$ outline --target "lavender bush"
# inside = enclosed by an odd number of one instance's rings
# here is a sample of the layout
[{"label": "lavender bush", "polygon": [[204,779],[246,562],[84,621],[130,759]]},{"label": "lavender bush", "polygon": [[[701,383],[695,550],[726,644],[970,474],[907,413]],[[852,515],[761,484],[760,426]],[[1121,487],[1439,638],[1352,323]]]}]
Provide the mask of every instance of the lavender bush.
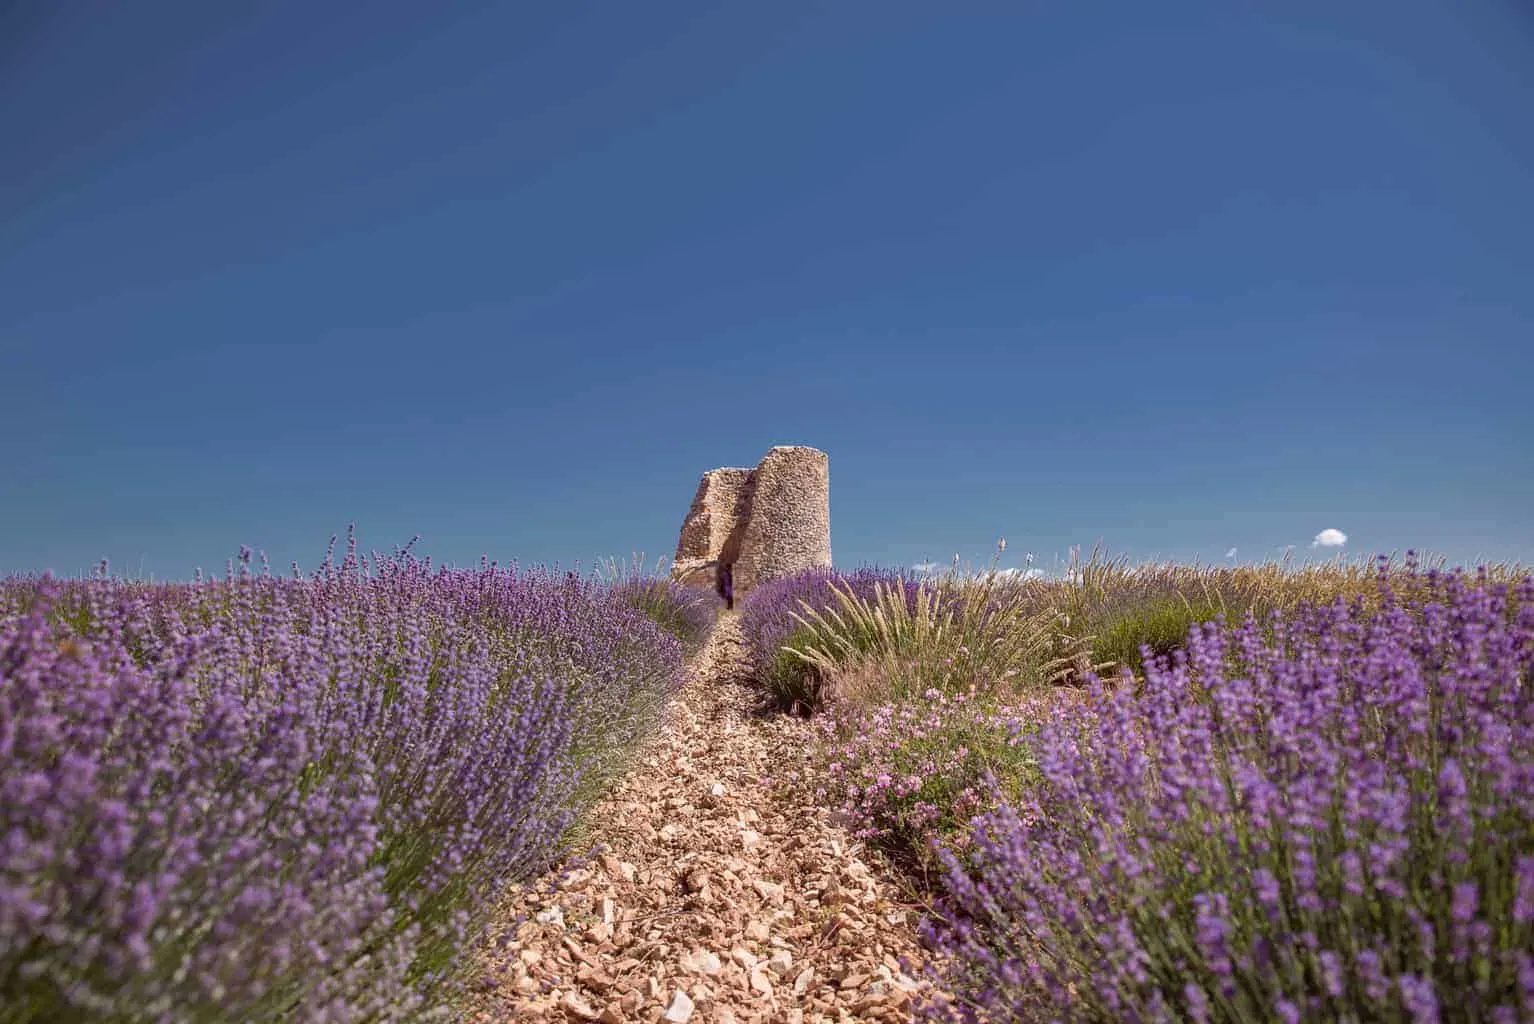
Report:
[{"label": "lavender bush", "polygon": [[1185,657],[1151,661],[1143,693],[1097,685],[1089,701],[1061,705],[1044,724],[1038,742],[1041,780],[1025,797],[977,820],[967,854],[947,853],[947,907],[927,928],[929,941],[954,957],[946,980],[955,1000],[926,1006],[927,1019],[1153,1021],[1377,1020],[1514,1021],[1534,1018],[1534,579],[1509,586],[1433,572],[1420,576],[1408,565],[1409,603],[1399,600],[1381,568],[1377,614],[1359,602],[1304,608],[1264,629],[1254,618],[1235,631],[1213,624],[1193,630]]},{"label": "lavender bush", "polygon": [[627,604],[646,615],[681,642],[689,652],[699,649],[708,636],[718,617],[722,603],[713,591],[687,586],[656,573],[645,573],[641,556],[636,556],[629,565],[610,564],[608,574],[615,593]]},{"label": "lavender bush", "polygon": [[11,580],[0,588],[0,1021],[419,1020],[438,1014],[454,989],[456,955],[474,938],[498,890],[549,866],[581,808],[649,726],[680,672],[679,643],[607,588],[569,576],[498,569],[438,570],[408,554],[362,560],[353,546],[339,566],[330,561],[306,580],[251,572],[248,551],[223,581],[155,588],[112,581]]}]

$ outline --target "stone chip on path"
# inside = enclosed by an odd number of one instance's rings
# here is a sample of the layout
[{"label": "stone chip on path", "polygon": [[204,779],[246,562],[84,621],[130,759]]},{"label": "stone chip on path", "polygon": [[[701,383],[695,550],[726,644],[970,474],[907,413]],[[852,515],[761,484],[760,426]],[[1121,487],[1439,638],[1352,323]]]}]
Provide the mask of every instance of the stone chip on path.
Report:
[{"label": "stone chip on path", "polygon": [[663,1015],[663,1020],[677,1024],[684,1024],[691,1019],[694,1008],[694,1002],[684,991],[678,990],[673,995],[671,1001]]}]

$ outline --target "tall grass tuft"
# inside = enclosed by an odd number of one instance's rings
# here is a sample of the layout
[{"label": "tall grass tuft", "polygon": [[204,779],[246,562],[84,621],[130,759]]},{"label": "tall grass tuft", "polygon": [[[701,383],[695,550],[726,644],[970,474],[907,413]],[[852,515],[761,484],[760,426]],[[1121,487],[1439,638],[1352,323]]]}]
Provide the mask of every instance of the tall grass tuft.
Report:
[{"label": "tall grass tuft", "polygon": [[966,691],[1007,692],[1034,691],[1058,675],[1070,661],[1049,655],[1055,635],[1053,613],[1033,611],[1026,584],[1004,583],[993,573],[962,590],[920,582],[910,598],[881,581],[875,583],[872,595],[862,597],[845,584],[831,583],[835,605],[819,609],[804,603],[794,617],[802,626],[784,650],[818,672],[822,679],[834,680],[838,672],[850,669],[879,671],[890,697],[898,699],[934,689],[948,694]]},{"label": "tall grass tuft", "polygon": [[994,562],[986,572],[895,584],[876,578],[862,594],[846,582],[829,581],[829,600],[816,604],[802,599],[789,616],[799,625],[780,652],[812,670],[820,685],[815,697],[822,700],[839,675],[882,675],[885,695],[898,700],[934,689],[942,693],[977,692],[1000,696],[1035,691],[1066,676],[1086,655],[1081,643],[1062,650],[1063,615],[1049,604],[1037,582],[997,572]]},{"label": "tall grass tuft", "polygon": [[846,575],[830,569],[809,569],[781,579],[766,582],[746,595],[740,603],[740,623],[758,683],[786,710],[808,711],[821,705],[824,680],[815,668],[785,649],[796,646],[804,626],[798,616],[806,606],[813,609],[832,607],[836,600],[836,586],[844,586],[859,594],[871,595],[880,583],[903,591],[908,602],[914,602],[919,583],[898,570],[866,566]]}]

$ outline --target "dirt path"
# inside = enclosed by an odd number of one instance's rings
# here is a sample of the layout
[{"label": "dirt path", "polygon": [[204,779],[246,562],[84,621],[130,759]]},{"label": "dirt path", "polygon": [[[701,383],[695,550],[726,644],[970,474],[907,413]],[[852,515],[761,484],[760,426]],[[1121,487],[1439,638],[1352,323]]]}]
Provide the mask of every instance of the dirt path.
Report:
[{"label": "dirt path", "polygon": [[862,846],[829,821],[808,772],[811,728],[804,720],[752,714],[757,695],[746,683],[746,655],[735,614],[725,614],[692,666],[691,677],[669,710],[668,722],[631,774],[596,811],[596,832],[608,849],[590,865],[516,894],[503,917],[523,924],[494,929],[481,960],[494,986],[478,996],[464,1018],[471,1021],[732,1022],[904,1021],[922,984],[902,971],[901,956],[914,966],[922,957],[913,932],[918,912],[880,873]]}]

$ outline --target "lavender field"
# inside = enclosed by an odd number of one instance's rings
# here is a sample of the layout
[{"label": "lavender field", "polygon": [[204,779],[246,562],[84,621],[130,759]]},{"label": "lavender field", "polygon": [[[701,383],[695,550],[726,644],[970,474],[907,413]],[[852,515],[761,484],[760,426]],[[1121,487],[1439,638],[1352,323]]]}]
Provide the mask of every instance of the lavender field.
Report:
[{"label": "lavender field", "polygon": [[[1400,565],[1204,569],[1092,561],[1053,581],[983,572],[930,577],[877,568],[809,571],[753,590],[737,613],[757,686],[785,712],[811,717],[820,791],[922,903],[933,995],[915,1009],[922,1021],[1527,1021],[1534,1016],[1534,580],[1518,568],[1424,569],[1411,555]],[[719,611],[716,601],[630,567],[596,579],[538,569],[441,569],[405,550],[363,558],[353,544],[312,573],[277,577],[243,553],[222,578],[179,584],[13,577],[0,586],[0,1021],[451,1020],[473,978],[470,955],[509,888],[550,874],[603,826],[584,817],[653,729]]]},{"label": "lavender field", "polygon": [[[1534,1021],[1534,580],[1514,566],[1485,567],[1474,574],[1423,569],[1410,554],[1403,565],[1212,569],[1091,562],[1062,582],[1017,581],[993,573],[926,581],[877,570],[837,579],[813,572],[753,593],[741,613],[765,682],[787,707],[812,707],[820,720],[825,797],[906,867],[930,909],[923,927],[943,993],[921,1009],[927,1021]],[[1138,640],[1133,665],[1104,659]]]},{"label": "lavender field", "polygon": [[222,579],[159,586],[111,579],[10,578],[0,585],[0,1021],[388,1021],[450,1017],[463,959],[500,892],[560,861],[583,811],[619,772],[680,680],[684,650],[708,631],[715,608],[667,583],[634,575],[601,582],[539,570],[435,568],[407,550],[363,558],[353,542],[342,559],[287,579],[253,567],[247,550]]}]

